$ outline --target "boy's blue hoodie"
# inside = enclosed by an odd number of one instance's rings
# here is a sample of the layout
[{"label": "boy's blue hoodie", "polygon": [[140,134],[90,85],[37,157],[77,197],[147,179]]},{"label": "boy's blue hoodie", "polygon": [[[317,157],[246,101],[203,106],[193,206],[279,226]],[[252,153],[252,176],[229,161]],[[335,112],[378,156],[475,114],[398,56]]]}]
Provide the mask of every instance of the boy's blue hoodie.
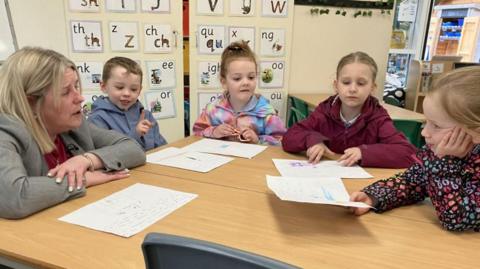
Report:
[{"label": "boy's blue hoodie", "polygon": [[136,126],[140,119],[141,111],[145,109],[142,104],[138,101],[126,111],[121,110],[111,102],[109,101],[108,97],[100,96],[102,97],[97,98],[92,105],[92,111],[87,120],[100,127],[117,131],[126,135],[136,140],[146,151],[162,145],[166,144],[166,141],[160,133],[158,124],[150,111],[145,110],[145,118],[154,124],[144,136],[140,136],[136,131]]}]

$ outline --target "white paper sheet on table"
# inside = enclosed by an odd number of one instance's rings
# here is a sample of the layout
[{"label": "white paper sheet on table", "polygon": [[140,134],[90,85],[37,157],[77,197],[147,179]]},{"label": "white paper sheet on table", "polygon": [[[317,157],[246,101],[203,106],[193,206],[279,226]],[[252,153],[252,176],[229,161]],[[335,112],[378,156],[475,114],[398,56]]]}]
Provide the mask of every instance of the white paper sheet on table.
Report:
[{"label": "white paper sheet on table", "polygon": [[145,184],[137,183],[118,192],[112,194],[100,200],[85,206],[58,219],[59,220],[97,230],[119,235],[125,237],[129,237],[139,232],[192,200],[198,196],[197,194],[187,193]]},{"label": "white paper sheet on table", "polygon": [[351,178],[372,178],[373,176],[368,173],[362,168],[359,166],[353,166],[349,167],[343,166],[336,161],[321,161],[316,164],[312,164],[305,160],[274,159],[272,159],[277,169],[282,176],[307,177],[328,177]]},{"label": "white paper sheet on table", "polygon": [[170,147],[163,149],[146,155],[146,161],[150,163],[157,163],[162,160],[168,158],[185,153],[186,151],[182,149],[174,147]]},{"label": "white paper sheet on table", "polygon": [[267,175],[266,178],[268,187],[282,200],[307,203],[313,203],[335,205],[339,206],[356,207],[368,208],[370,206],[364,203],[358,202],[350,202],[348,194],[341,179],[337,177],[323,177],[317,178],[295,177],[276,177]]},{"label": "white paper sheet on table", "polygon": [[206,173],[210,171],[229,162],[233,160],[233,158],[205,153],[195,152],[185,152],[185,153],[161,160],[161,161],[156,162],[157,164],[179,168],[189,170]]},{"label": "white paper sheet on table", "polygon": [[211,153],[226,155],[241,157],[250,159],[263,151],[267,148],[266,146],[256,145],[243,143],[212,139],[207,139],[205,138],[201,140],[193,143],[182,148],[183,150],[200,152]]}]

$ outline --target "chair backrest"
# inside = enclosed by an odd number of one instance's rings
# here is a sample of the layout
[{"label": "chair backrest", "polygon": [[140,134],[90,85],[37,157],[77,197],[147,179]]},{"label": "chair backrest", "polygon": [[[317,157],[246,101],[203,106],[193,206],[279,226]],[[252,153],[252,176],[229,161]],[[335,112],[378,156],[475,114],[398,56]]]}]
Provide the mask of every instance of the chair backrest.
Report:
[{"label": "chair backrest", "polygon": [[262,256],[221,245],[205,241],[184,237],[158,233],[149,233],[145,238],[142,245],[143,252],[147,269],[176,269],[193,268],[197,269],[218,268],[241,269],[289,269],[300,268],[285,263]]},{"label": "chair backrest", "polygon": [[401,107],[401,105],[400,101],[393,97],[390,97],[388,96],[383,99],[385,103],[399,107]]},{"label": "chair backrest", "polygon": [[290,109],[289,114],[287,125],[287,127],[290,127],[297,122],[298,122],[306,118],[309,114],[308,105],[303,101],[297,98],[289,96],[289,104]]},{"label": "chair backrest", "polygon": [[291,106],[296,108],[297,109],[303,114],[307,116],[308,116],[309,112],[307,103],[304,101],[294,97],[290,97],[291,101]]},{"label": "chair backrest", "polygon": [[422,124],[421,122],[412,120],[401,120],[395,119],[397,120],[393,120],[394,126],[405,135],[410,142],[418,148],[422,147],[424,142],[423,141],[421,136]]},{"label": "chair backrest", "polygon": [[291,127],[294,124],[306,118],[308,116],[304,114],[301,111],[294,107],[291,107],[290,110],[290,116],[289,118],[287,127]]}]

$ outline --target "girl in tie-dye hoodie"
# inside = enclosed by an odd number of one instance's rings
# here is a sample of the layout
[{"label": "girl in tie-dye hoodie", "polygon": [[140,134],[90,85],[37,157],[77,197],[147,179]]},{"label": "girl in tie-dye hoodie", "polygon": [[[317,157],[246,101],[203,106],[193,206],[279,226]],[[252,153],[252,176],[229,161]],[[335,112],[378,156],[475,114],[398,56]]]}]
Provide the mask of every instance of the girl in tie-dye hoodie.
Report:
[{"label": "girl in tie-dye hoodie", "polygon": [[210,138],[221,139],[250,143],[254,143],[275,145],[279,144],[283,135],[286,131],[283,121],[278,117],[276,112],[265,97],[254,93],[256,87],[257,75],[257,65],[254,53],[252,52],[247,43],[242,41],[233,43],[226,48],[222,54],[220,76],[220,81],[225,92],[217,101],[208,104],[195,123],[193,127],[193,131],[196,135]]}]

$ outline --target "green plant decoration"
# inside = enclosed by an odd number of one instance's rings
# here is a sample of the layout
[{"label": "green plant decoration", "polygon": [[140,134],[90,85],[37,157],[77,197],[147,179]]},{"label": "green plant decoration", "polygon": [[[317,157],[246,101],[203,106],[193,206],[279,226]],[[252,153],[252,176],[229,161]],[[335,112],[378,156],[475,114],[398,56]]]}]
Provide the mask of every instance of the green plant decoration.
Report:
[{"label": "green plant decoration", "polygon": [[339,8],[344,8],[365,9],[392,9],[394,5],[394,0],[377,0],[369,1],[347,0],[294,0],[294,5],[321,6],[327,6]]},{"label": "green plant decoration", "polygon": [[310,10],[310,15],[318,15],[329,14],[330,10],[329,8],[320,8],[316,6],[335,7],[334,12],[335,15],[339,15],[346,16],[347,12],[344,8],[350,8],[356,10],[352,17],[357,18],[358,16],[367,17],[372,17],[374,12],[370,9],[379,9],[381,14],[385,15],[386,14],[391,15],[391,10],[394,6],[394,0],[382,0],[368,1],[346,0],[294,0],[296,5],[302,5],[313,6]]},{"label": "green plant decoration", "polygon": [[337,15],[341,15],[344,16],[348,13],[344,10],[342,8],[341,10],[339,9],[337,10],[336,10],[335,14]]}]

